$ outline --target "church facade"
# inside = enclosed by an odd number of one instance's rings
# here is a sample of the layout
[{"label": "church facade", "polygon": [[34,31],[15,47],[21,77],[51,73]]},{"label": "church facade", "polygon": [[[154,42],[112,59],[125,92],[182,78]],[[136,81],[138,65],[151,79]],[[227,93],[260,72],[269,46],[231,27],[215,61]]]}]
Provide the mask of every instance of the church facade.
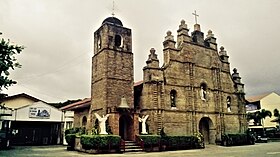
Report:
[{"label": "church facade", "polygon": [[161,67],[155,49],[151,48],[146,65],[143,69],[143,81],[134,84],[133,69],[132,37],[131,29],[125,28],[120,20],[114,17],[109,17],[103,21],[102,25],[94,34],[94,54],[92,61],[91,105],[88,117],[87,129],[92,128],[96,121],[95,113],[102,115],[109,114],[108,121],[108,126],[113,134],[119,135],[125,140],[134,140],[135,136],[140,133],[141,127],[139,123],[139,117],[149,116],[147,120],[147,129],[150,134],[159,134],[162,130],[169,135],[192,135],[199,132],[204,135],[205,142],[212,143],[221,140],[221,135],[225,133],[243,133],[247,128],[247,124],[245,111],[244,86],[241,82],[241,78],[235,68],[231,74],[227,53],[223,47],[218,49],[216,39],[210,30],[205,38],[199,24],[194,24],[194,31],[190,33],[186,23],[183,19],[177,31],[177,41],[169,30],[163,42],[163,55],[164,61]]}]

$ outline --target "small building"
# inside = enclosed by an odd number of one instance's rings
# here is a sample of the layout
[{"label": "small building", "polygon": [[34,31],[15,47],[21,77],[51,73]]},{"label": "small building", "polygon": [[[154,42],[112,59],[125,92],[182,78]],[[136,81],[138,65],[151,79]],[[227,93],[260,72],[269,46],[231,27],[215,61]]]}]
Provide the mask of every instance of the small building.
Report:
[{"label": "small building", "polygon": [[[246,113],[259,111],[263,109],[268,110],[272,113],[272,117],[266,117],[264,120],[264,128],[273,128],[277,127],[278,123],[274,122],[271,121],[277,118],[273,116],[273,112],[275,108],[276,109],[280,110],[280,97],[277,93],[273,92],[272,93],[268,93],[260,95],[248,97],[246,100],[247,100],[246,105]],[[254,120],[250,120],[249,123],[249,128],[262,128],[262,126],[259,122],[259,124],[254,123]]]},{"label": "small building", "polygon": [[60,108],[62,111],[64,115],[63,117],[65,118],[64,121],[63,141],[63,145],[67,145],[67,143],[64,135],[65,131],[66,130],[75,127],[75,128],[86,127],[87,122],[87,118],[90,106],[91,99],[90,98],[86,98],[82,100],[65,106]]},{"label": "small building", "polygon": [[1,103],[5,105],[5,107],[12,109],[11,116],[5,118],[2,123],[8,126],[12,134],[11,139],[11,145],[38,145],[61,144],[61,136],[62,132],[61,129],[63,120],[63,116],[62,112],[58,109],[52,106],[41,100],[26,94],[22,92],[22,94],[15,95],[7,97],[1,100]]},{"label": "small building", "polygon": [[[86,127],[87,123],[87,118],[89,111],[91,100],[90,98],[86,98],[82,100],[65,106],[59,109],[62,110],[64,112],[74,112],[74,118],[72,127]],[[69,129],[68,127],[67,129]]]}]

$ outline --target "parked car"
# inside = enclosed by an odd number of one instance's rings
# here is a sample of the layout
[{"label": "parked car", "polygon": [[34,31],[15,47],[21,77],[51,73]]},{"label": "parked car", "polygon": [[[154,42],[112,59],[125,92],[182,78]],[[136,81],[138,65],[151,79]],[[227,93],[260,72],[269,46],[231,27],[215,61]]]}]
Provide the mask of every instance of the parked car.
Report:
[{"label": "parked car", "polygon": [[10,141],[9,137],[10,137],[8,132],[1,130],[0,131],[0,149],[6,149],[10,147]]},{"label": "parked car", "polygon": [[259,136],[261,135],[257,136],[256,141],[258,143],[267,143],[268,139],[266,136]]}]

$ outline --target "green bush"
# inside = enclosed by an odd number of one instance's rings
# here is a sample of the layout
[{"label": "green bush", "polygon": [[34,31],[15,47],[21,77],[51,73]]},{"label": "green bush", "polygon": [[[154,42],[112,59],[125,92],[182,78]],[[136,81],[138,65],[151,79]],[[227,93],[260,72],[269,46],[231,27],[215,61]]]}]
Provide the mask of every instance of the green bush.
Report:
[{"label": "green bush", "polygon": [[159,145],[160,143],[161,137],[158,135],[139,135],[138,137],[143,140],[144,146],[150,146]]},{"label": "green bush", "polygon": [[199,148],[200,145],[198,137],[194,136],[165,136],[161,138],[161,144],[165,146],[170,150],[184,149]]},{"label": "green bush", "polygon": [[81,138],[81,143],[84,149],[106,149],[119,148],[120,140],[121,142],[121,137],[116,135],[82,135]]},{"label": "green bush", "polygon": [[66,141],[68,144],[68,146],[74,147],[75,143],[76,134],[67,134],[65,137]]},{"label": "green bush", "polygon": [[79,134],[80,135],[85,134],[86,130],[85,131],[85,127],[74,127],[76,128],[72,128],[65,130],[65,136],[68,134]]},{"label": "green bush", "polygon": [[253,136],[249,134],[225,134],[223,135],[222,136],[222,145],[227,146],[234,146],[245,145],[254,144],[255,142],[255,140]]}]

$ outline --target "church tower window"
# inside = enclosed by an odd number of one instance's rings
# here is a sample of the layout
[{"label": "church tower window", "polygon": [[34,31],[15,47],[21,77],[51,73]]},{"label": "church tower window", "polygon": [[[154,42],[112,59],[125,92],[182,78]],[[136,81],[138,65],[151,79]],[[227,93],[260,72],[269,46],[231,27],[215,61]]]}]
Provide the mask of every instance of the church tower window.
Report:
[{"label": "church tower window", "polygon": [[85,116],[83,116],[82,121],[82,127],[86,127],[87,121],[87,117]]},{"label": "church tower window", "polygon": [[176,108],[176,98],[177,92],[175,90],[171,90],[170,95],[170,100],[172,109],[173,107]]},{"label": "church tower window", "polygon": [[229,95],[226,100],[227,106],[227,111],[230,112],[231,112],[231,97]]},{"label": "church tower window", "polygon": [[97,40],[97,45],[99,50],[101,47],[101,37],[99,36]]},{"label": "church tower window", "polygon": [[120,47],[122,47],[122,37],[119,35],[115,35],[115,46]]},{"label": "church tower window", "polygon": [[200,95],[202,100],[205,101],[206,101],[207,95],[206,91],[207,87],[208,86],[204,83],[202,83],[200,87]]}]

